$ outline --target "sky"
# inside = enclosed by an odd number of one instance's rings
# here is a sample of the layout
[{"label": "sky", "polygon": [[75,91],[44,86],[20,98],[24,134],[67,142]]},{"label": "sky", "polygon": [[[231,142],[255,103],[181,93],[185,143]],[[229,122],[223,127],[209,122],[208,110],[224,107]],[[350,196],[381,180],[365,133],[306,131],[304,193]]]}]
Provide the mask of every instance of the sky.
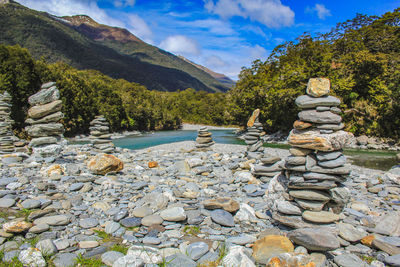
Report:
[{"label": "sky", "polygon": [[399,0],[222,0],[165,0],[161,1],[153,0],[18,0],[16,1],[32,9],[43,11],[59,16],[84,14],[103,24],[125,28],[144,41],[174,54],[183,56],[214,71],[225,74],[232,79],[237,80],[242,67],[250,67],[253,61],[257,59],[264,61],[276,46],[287,41],[291,41],[305,32],[313,34],[329,32],[336,24],[354,18],[357,13],[369,15],[381,15],[400,6]]}]

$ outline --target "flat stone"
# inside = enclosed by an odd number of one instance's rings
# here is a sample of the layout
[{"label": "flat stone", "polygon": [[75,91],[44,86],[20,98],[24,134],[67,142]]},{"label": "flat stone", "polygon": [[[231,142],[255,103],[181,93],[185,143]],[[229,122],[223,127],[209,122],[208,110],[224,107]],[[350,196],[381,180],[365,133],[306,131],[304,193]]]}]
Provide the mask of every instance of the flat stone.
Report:
[{"label": "flat stone", "polygon": [[329,111],[325,111],[321,112],[314,110],[306,110],[299,112],[299,114],[298,115],[301,121],[316,123],[327,124],[337,124],[341,123],[342,119],[341,116],[340,116]]},{"label": "flat stone", "polygon": [[36,225],[30,228],[29,231],[31,233],[38,234],[49,230],[50,226],[47,224],[38,224],[40,225]]},{"label": "flat stone", "polygon": [[275,203],[279,212],[284,214],[293,215],[301,215],[302,213],[299,207],[296,206],[292,204],[288,201],[284,200],[276,200]]},{"label": "flat stone", "polygon": [[344,254],[338,255],[333,258],[335,259],[333,259],[335,263],[342,267],[353,267],[358,266],[363,267],[367,267],[369,266],[366,262],[362,261],[359,257],[353,254],[350,254],[346,253]]},{"label": "flat stone", "polygon": [[197,265],[198,264],[189,257],[183,254],[179,253],[168,256],[166,259],[166,262],[168,262],[168,266],[175,267],[183,267],[181,266],[190,267],[196,267]]},{"label": "flat stone", "polygon": [[146,226],[157,225],[161,224],[163,221],[162,217],[156,214],[152,214],[154,215],[149,215],[142,218],[142,222],[141,220],[142,225]]},{"label": "flat stone", "polygon": [[338,182],[344,182],[346,179],[341,176],[332,174],[328,174],[313,172],[306,172],[302,175],[305,179],[314,180],[328,180]]},{"label": "flat stone", "polygon": [[317,211],[321,211],[326,203],[327,202],[313,201],[306,200],[300,199],[295,199],[296,203],[298,203],[300,207],[306,210]]},{"label": "flat stone", "polygon": [[140,258],[135,257],[137,256],[131,255],[127,255],[117,259],[112,266],[115,267],[126,267],[130,266],[139,267],[144,266],[144,261]]},{"label": "flat stone", "polygon": [[324,168],[335,168],[340,167],[346,164],[346,157],[343,155],[342,155],[337,158],[332,160],[322,161],[318,162],[318,165]]},{"label": "flat stone", "polygon": [[88,168],[93,174],[104,175],[110,172],[116,172],[121,171],[124,167],[124,165],[122,161],[116,157],[112,155],[106,154],[100,154],[88,160],[87,166]]},{"label": "flat stone", "polygon": [[157,237],[146,236],[143,240],[143,242],[142,240],[143,244],[153,245],[157,245],[161,243],[161,240]]},{"label": "flat stone", "polygon": [[314,108],[318,106],[339,106],[341,102],[338,98],[331,96],[317,97],[317,98],[306,95],[300,95],[295,101],[296,105],[301,108],[303,109],[310,108]]},{"label": "flat stone", "polygon": [[396,255],[387,257],[385,257],[384,261],[385,263],[390,265],[391,266],[399,267],[400,265],[400,254]]},{"label": "flat stone", "polygon": [[256,267],[253,260],[249,258],[248,253],[246,252],[244,247],[240,246],[231,246],[227,254],[222,260],[222,266],[235,266]]},{"label": "flat stone", "polygon": [[32,209],[39,208],[41,206],[41,202],[39,200],[33,199],[28,199],[21,202],[21,206],[25,209]]},{"label": "flat stone", "polygon": [[193,260],[196,261],[209,251],[209,247],[206,243],[202,242],[196,242],[189,245],[186,250],[187,251],[187,255]]},{"label": "flat stone", "polygon": [[311,200],[324,202],[330,200],[330,195],[322,191],[310,190],[290,190],[289,193],[292,197],[300,199]]},{"label": "flat stone", "polygon": [[230,237],[226,239],[226,243],[230,243],[240,245],[244,245],[248,244],[253,243],[257,240],[254,236],[246,234],[240,234],[242,235]]},{"label": "flat stone", "polygon": [[35,220],[34,221],[33,223],[36,225],[41,224],[47,224],[51,226],[61,226],[69,224],[70,220],[70,217],[65,215],[56,215],[52,216],[42,217]]},{"label": "flat stone", "polygon": [[275,212],[271,215],[273,219],[281,224],[285,225],[292,228],[298,228],[313,227],[314,225],[310,223],[305,222],[302,218],[301,216],[284,216]]},{"label": "flat stone", "polygon": [[50,114],[55,113],[61,110],[62,106],[62,102],[61,100],[57,100],[43,105],[38,105],[31,107],[28,111],[28,115],[29,117],[34,119],[38,119]]},{"label": "flat stone", "polygon": [[28,248],[28,249],[21,251],[18,257],[18,260],[25,266],[45,267],[46,265],[45,259],[43,258],[42,253],[38,250],[34,248]]},{"label": "flat stone", "polygon": [[318,161],[327,161],[336,159],[343,155],[341,151],[326,152],[318,151],[318,153],[316,153],[316,158],[317,156]]},{"label": "flat stone", "polygon": [[304,165],[306,162],[306,157],[296,156],[290,156],[285,159],[286,163],[293,165]]},{"label": "flat stone", "polygon": [[[35,119],[29,118],[26,120],[25,119],[25,123],[30,125],[41,124],[54,123],[59,122],[63,117],[64,119],[64,114],[60,111],[57,112],[52,114],[50,114],[39,119]],[[44,139],[41,140],[38,140],[34,141],[38,143],[34,144],[36,145],[30,144],[30,146],[35,146],[39,145],[40,142],[42,142],[42,144],[47,143],[52,143],[43,141]],[[55,138],[51,139],[48,139],[46,140],[54,140]]]},{"label": "flat stone", "polygon": [[306,129],[311,127],[314,125],[308,122],[305,122],[300,120],[296,120],[293,124],[293,128],[300,130]]},{"label": "flat stone", "polygon": [[115,222],[108,222],[110,223],[106,224],[105,228],[105,232],[109,234],[111,234],[117,231],[121,226],[119,223]]},{"label": "flat stone", "polygon": [[306,248],[313,251],[327,251],[336,249],[340,247],[340,243],[337,237],[328,231],[324,229],[318,228],[303,228],[301,229],[297,229],[289,233],[288,236],[292,241],[298,245],[304,246]]},{"label": "flat stone", "polygon": [[15,203],[16,203],[14,199],[8,198],[1,198],[0,201],[0,208],[9,208],[15,205]]},{"label": "flat stone", "polygon": [[184,209],[181,207],[174,207],[172,208],[171,208],[161,211],[160,215],[163,220],[170,221],[182,221],[186,219],[186,215]]},{"label": "flat stone", "polygon": [[119,221],[120,224],[125,227],[137,227],[141,225],[141,223],[142,219],[137,217],[127,217],[129,218],[125,218]]},{"label": "flat stone", "polygon": [[64,133],[64,126],[60,123],[49,123],[47,124],[37,124],[25,127],[25,129],[30,137],[45,137],[51,135],[59,135]]},{"label": "flat stone", "polygon": [[337,185],[334,181],[330,181],[314,182],[308,182],[308,180],[307,180],[303,182],[294,182],[290,181],[288,187],[290,189],[309,189],[322,190],[326,190],[331,189],[336,187]]},{"label": "flat stone", "polygon": [[224,210],[220,209],[217,209],[210,212],[211,216],[211,219],[215,222],[223,226],[232,227],[235,225],[233,216],[228,212]]},{"label": "flat stone", "polygon": [[[345,126],[345,124],[344,123],[341,123],[337,124],[316,124],[315,127],[320,130],[328,130],[337,131],[342,130]],[[331,110],[332,113],[337,114],[339,113],[336,113]]]},{"label": "flat stone", "polygon": [[12,221],[4,223],[2,227],[5,232],[10,233],[19,233],[24,232],[28,230],[32,227],[32,223],[27,222],[23,221],[15,220],[13,221]]},{"label": "flat stone", "polygon": [[281,158],[276,156],[272,156],[274,157],[262,158],[259,160],[264,164],[273,164],[281,160]]},{"label": "flat stone", "polygon": [[84,185],[84,183],[73,183],[69,188],[70,191],[77,191],[81,189]]},{"label": "flat stone", "polygon": [[222,209],[229,212],[234,212],[238,210],[239,210],[240,207],[238,202],[229,197],[223,197],[219,198],[206,200],[201,204],[203,204],[205,209],[209,209],[211,210],[218,209]]},{"label": "flat stone", "polygon": [[88,240],[90,241],[80,241],[78,244],[79,248],[84,249],[89,249],[94,248],[99,246],[99,242],[97,241],[92,241]]},{"label": "flat stone", "polygon": [[120,258],[124,257],[125,255],[123,253],[115,251],[109,251],[102,254],[101,257],[102,262],[108,266],[113,266],[114,262],[115,262]]},{"label": "flat stone", "polygon": [[383,251],[387,253],[392,256],[400,254],[400,248],[391,244],[385,242],[385,241],[377,239],[374,239],[372,242],[372,246],[378,249],[379,250]]},{"label": "flat stone", "polygon": [[143,262],[149,264],[157,264],[162,262],[162,257],[159,250],[155,248],[149,246],[137,245],[132,245],[128,250],[127,255],[134,256],[138,258],[142,259]]},{"label": "flat stone", "polygon": [[58,253],[53,260],[53,263],[55,267],[68,267],[75,266],[78,256],[74,253]]},{"label": "flat stone", "polygon": [[271,258],[283,253],[289,253],[294,251],[294,247],[291,241],[287,237],[278,235],[268,235],[258,240],[254,243],[252,256],[257,263],[263,264],[267,264],[270,258]]},{"label": "flat stone", "polygon": [[97,219],[93,218],[87,218],[80,220],[79,224],[80,226],[81,227],[86,229],[96,227],[99,223]]},{"label": "flat stone", "polygon": [[43,89],[36,93],[37,94],[31,95],[28,99],[28,103],[32,106],[37,105],[41,105],[45,104],[58,100],[60,97],[60,93],[56,86],[52,86],[49,88]]},{"label": "flat stone", "polygon": [[336,225],[339,231],[339,236],[346,240],[347,241],[351,242],[355,242],[360,241],[363,237],[367,236],[367,234],[364,230],[360,229],[357,228],[350,224],[346,223],[340,223]]},{"label": "flat stone", "polygon": [[304,157],[311,153],[312,151],[311,149],[301,148],[295,147],[293,147],[289,149],[289,153],[294,156],[299,156]]},{"label": "flat stone", "polygon": [[330,80],[326,78],[310,78],[307,85],[306,93],[311,96],[314,97],[319,97],[324,96],[329,94],[330,90]]},{"label": "flat stone", "polygon": [[342,149],[346,143],[349,137],[348,133],[343,131],[338,131],[331,134],[322,134],[318,131],[312,130],[304,131],[292,130],[289,135],[288,140],[290,145],[297,147],[304,148],[321,151],[334,151]]},{"label": "flat stone", "polygon": [[339,220],[340,219],[339,215],[336,214],[331,212],[323,211],[304,211],[302,215],[302,216],[305,220],[310,221],[316,223],[331,223]]},{"label": "flat stone", "polygon": [[254,124],[258,118],[260,113],[260,109],[255,109],[252,114],[247,123],[247,127],[253,127],[254,125]]},{"label": "flat stone", "polygon": [[350,174],[351,170],[349,165],[347,164],[345,165],[340,167],[332,168],[323,168],[325,167],[316,166],[312,167],[309,171],[314,172],[326,174],[342,175],[346,175]]},{"label": "flat stone", "polygon": [[39,249],[44,256],[48,255],[52,255],[56,253],[57,251],[57,249],[55,245],[51,239],[43,239],[45,240],[41,240],[36,244],[36,248]]}]

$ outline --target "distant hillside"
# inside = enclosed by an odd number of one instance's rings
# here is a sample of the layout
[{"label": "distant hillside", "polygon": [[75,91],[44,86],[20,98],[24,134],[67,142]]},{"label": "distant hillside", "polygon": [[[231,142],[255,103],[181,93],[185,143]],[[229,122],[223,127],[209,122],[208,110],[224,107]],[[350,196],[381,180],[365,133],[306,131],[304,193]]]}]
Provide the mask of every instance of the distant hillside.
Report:
[{"label": "distant hillside", "polygon": [[217,73],[201,65],[197,64],[182,56],[178,56],[178,57],[187,62],[191,64],[209,74],[214,78],[225,85],[231,88],[235,85],[235,82],[225,75],[220,73]]},{"label": "distant hillside", "polygon": [[46,13],[32,10],[14,2],[0,5],[0,43],[7,45],[13,45],[17,44],[28,49],[35,58],[43,58],[49,62],[63,61],[79,69],[95,69],[114,78],[121,78],[144,85],[151,90],[169,91],[183,90],[189,88],[211,92],[226,92],[229,88],[218,81],[210,75],[172,54],[145,43],[125,29],[117,28],[99,24],[89,17],[84,15],[59,18]]}]

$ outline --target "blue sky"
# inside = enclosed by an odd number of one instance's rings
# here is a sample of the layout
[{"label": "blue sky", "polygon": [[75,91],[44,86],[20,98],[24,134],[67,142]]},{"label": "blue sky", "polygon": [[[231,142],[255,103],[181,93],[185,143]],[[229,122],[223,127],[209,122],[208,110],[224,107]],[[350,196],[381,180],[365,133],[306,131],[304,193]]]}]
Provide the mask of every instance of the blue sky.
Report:
[{"label": "blue sky", "polygon": [[293,0],[199,0],[195,1],[175,0],[162,1],[150,0],[16,0],[21,4],[37,10],[45,11],[58,16],[84,14],[89,15],[99,23],[126,28],[143,40],[151,44],[178,55],[182,55],[195,62],[235,79],[243,66],[249,67],[255,59],[265,60],[274,47],[286,41],[294,40],[298,36],[306,32],[313,34],[327,32],[339,22],[354,18],[357,13],[372,15],[380,15],[388,11],[392,11],[399,6],[399,0],[309,0],[305,1]]}]

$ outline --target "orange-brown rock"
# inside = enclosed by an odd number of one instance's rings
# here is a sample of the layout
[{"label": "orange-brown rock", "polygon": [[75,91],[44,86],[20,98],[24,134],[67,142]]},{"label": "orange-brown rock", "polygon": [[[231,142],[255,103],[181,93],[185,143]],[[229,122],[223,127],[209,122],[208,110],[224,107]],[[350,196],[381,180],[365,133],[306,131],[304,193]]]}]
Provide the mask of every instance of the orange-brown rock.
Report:
[{"label": "orange-brown rock", "polygon": [[285,253],[278,256],[270,258],[266,266],[267,267],[316,267],[316,263],[312,261],[311,257],[308,255],[301,254],[297,253]]},{"label": "orange-brown rock", "polygon": [[292,130],[288,138],[289,144],[295,147],[305,148],[314,150],[325,151],[333,151],[342,149],[346,143],[349,138],[349,134],[344,131],[337,131],[333,133],[329,134],[320,134],[319,131],[310,130],[302,131],[296,130]]},{"label": "orange-brown rock", "polygon": [[258,117],[260,113],[260,109],[255,109],[257,110],[254,110],[252,114],[247,123],[248,128],[249,127],[251,127],[255,124],[254,123]]},{"label": "orange-brown rock", "polygon": [[62,167],[58,164],[53,164],[55,165],[51,165],[46,171],[47,176],[59,175],[63,175],[64,173],[64,171]]},{"label": "orange-brown rock", "polygon": [[[283,253],[294,252],[294,247],[291,241],[287,237],[279,235],[269,235],[257,240],[254,244],[253,249],[253,253],[252,255],[256,262],[263,264],[268,264],[270,258],[277,256]],[[271,265],[274,266],[276,265]]]},{"label": "orange-brown rock", "polygon": [[218,209],[224,209],[225,211],[232,212],[239,210],[240,206],[238,202],[229,197],[223,197],[221,198],[205,200],[202,204],[203,204],[205,209],[211,209],[209,210]]},{"label": "orange-brown rock", "polygon": [[90,171],[95,174],[102,175],[104,175],[110,172],[117,172],[122,170],[124,166],[123,162],[115,156],[107,154],[100,154],[93,157],[88,161],[87,166]]},{"label": "orange-brown rock", "polygon": [[319,97],[324,96],[329,94],[330,90],[330,80],[326,78],[311,78],[308,83],[307,85],[307,89],[306,91],[308,95],[315,97]]},{"label": "orange-brown rock", "polygon": [[375,238],[375,236],[373,235],[368,235],[361,239],[361,243],[368,246],[372,246],[372,243]]},{"label": "orange-brown rock", "polygon": [[296,120],[293,125],[294,128],[300,130],[306,129],[312,127],[312,124],[307,122],[304,122],[300,120]]},{"label": "orange-brown rock", "polygon": [[32,227],[32,223],[21,221],[15,220],[17,221],[11,221],[3,224],[3,230],[8,233],[20,233],[28,230]]},{"label": "orange-brown rock", "polygon": [[151,161],[148,163],[148,167],[151,168],[153,168],[158,167],[158,162],[156,161]]}]

